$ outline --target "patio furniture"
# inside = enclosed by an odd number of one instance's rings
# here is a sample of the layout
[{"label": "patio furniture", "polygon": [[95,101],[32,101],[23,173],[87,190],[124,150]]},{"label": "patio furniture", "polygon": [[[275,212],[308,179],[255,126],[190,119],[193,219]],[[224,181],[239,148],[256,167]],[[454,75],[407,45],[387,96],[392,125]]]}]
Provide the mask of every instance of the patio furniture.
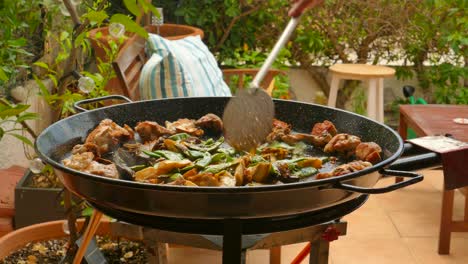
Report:
[{"label": "patio furniture", "polygon": [[367,114],[370,117],[380,122],[384,122],[384,88],[383,84],[384,78],[390,77],[395,74],[395,70],[389,67],[363,64],[335,64],[329,68],[331,75],[331,82],[328,106],[332,107],[336,107],[337,94],[339,89],[340,80],[359,80],[368,83]]},{"label": "patio furniture", "polygon": [[[111,63],[117,75],[116,82],[111,87],[111,93],[123,95],[133,100],[142,100],[139,89],[139,81],[142,69],[148,59],[148,58],[145,52],[145,39],[137,35],[134,35],[126,41],[124,45],[120,50],[116,60]],[[237,76],[238,82],[235,84],[238,89],[244,86],[245,77],[250,75],[253,76],[257,73],[259,69],[223,69],[223,77],[227,84],[230,84],[233,76]],[[270,94],[270,96],[274,86],[274,77],[280,74],[285,74],[284,72],[274,69],[270,69],[260,86]]]},{"label": "patio furniture", "polygon": [[[440,228],[438,254],[449,254],[450,248],[451,232],[468,232],[468,172],[466,169],[466,163],[468,160],[468,147],[458,152],[462,153],[449,153],[442,156],[444,168],[444,187],[442,201]],[[468,106],[464,105],[400,105],[400,117],[399,132],[403,139],[407,139],[407,128],[412,128],[418,137],[450,134],[453,138],[463,142],[468,142],[468,124],[460,124],[455,122],[457,118],[468,118]],[[454,189],[458,187],[465,196],[464,221],[453,221],[452,217],[454,205]]]}]

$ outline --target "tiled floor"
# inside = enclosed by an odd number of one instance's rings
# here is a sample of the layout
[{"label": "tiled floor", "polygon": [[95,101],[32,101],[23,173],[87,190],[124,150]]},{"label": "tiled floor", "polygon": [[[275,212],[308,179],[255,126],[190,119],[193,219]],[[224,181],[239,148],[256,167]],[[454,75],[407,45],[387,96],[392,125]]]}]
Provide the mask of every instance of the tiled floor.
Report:
[{"label": "tiled floor", "polygon": [[[338,264],[378,264],[390,263],[407,264],[464,264],[468,263],[468,233],[453,233],[451,243],[451,255],[437,255],[438,238],[443,177],[440,170],[426,170],[421,172],[426,176],[424,181],[412,186],[386,194],[372,195],[363,207],[344,218],[348,223],[348,234],[331,243],[329,263]],[[182,263],[186,264],[205,263],[221,263],[221,252],[189,248],[172,248],[169,254],[170,263]],[[282,246],[282,263],[289,263],[303,247],[305,244]],[[268,263],[268,251],[264,250],[247,252],[247,263]],[[464,196],[457,191],[455,195],[455,203],[454,218],[463,218]],[[384,186],[393,182],[393,178],[380,181],[376,186]],[[307,259],[302,263],[309,263]]]}]

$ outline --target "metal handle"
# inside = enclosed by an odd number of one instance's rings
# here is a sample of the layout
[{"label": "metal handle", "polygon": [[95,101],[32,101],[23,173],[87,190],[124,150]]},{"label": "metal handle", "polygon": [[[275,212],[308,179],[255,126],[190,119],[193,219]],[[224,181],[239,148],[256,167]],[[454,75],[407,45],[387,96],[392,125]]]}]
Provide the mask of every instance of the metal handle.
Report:
[{"label": "metal handle", "polygon": [[124,96],[120,95],[108,95],[110,96],[105,96],[101,97],[88,99],[82,100],[75,102],[73,106],[76,111],[79,112],[84,112],[88,111],[88,110],[80,106],[81,105],[96,102],[115,99],[122,100],[124,100],[130,103],[133,102],[132,100]]},{"label": "metal handle", "polygon": [[386,193],[392,191],[414,184],[423,180],[424,176],[421,174],[413,172],[398,171],[394,170],[389,170],[383,169],[378,172],[384,176],[382,177],[405,177],[410,179],[390,185],[385,187],[379,188],[368,188],[355,186],[347,184],[344,184],[340,182],[335,183],[332,188],[345,190],[365,194],[373,194]]},{"label": "metal handle", "polygon": [[294,31],[300,20],[301,16],[293,17],[289,22],[286,28],[283,32],[270,53],[262,66],[254,78],[249,88],[259,88],[262,81],[266,75],[269,69],[278,55],[280,51],[288,41],[291,35]]}]

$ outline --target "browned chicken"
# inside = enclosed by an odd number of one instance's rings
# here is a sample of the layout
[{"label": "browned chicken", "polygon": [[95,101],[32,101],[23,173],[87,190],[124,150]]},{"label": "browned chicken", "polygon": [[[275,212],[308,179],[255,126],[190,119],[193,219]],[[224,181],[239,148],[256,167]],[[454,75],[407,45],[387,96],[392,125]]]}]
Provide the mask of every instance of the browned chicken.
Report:
[{"label": "browned chicken", "polygon": [[135,130],[139,135],[143,141],[144,142],[152,141],[156,140],[163,135],[171,135],[175,133],[165,127],[160,125],[156,122],[150,121],[145,121],[143,122],[139,122],[135,128]]},{"label": "browned chicken", "polygon": [[170,122],[166,121],[166,128],[174,133],[186,133],[198,137],[203,135],[204,131],[196,126],[195,124],[195,120],[183,118],[184,119],[178,119],[178,120],[174,122]]},{"label": "browned chicken", "polygon": [[91,152],[96,156],[100,156],[99,149],[95,144],[91,143],[86,143],[84,144],[78,144],[74,146],[71,153],[74,154],[78,154],[86,152]]},{"label": "browned chicken", "polygon": [[375,164],[381,161],[380,152],[381,154],[382,150],[379,145],[374,142],[364,142],[359,144],[356,148],[355,153],[356,157],[361,160],[370,162],[373,164]]},{"label": "browned chicken", "polygon": [[326,145],[324,148],[324,152],[329,153],[337,153],[347,157],[353,155],[356,148],[361,142],[360,138],[356,136],[343,133],[342,134],[338,134],[333,137]]},{"label": "browned chicken", "polygon": [[309,134],[300,133],[296,133],[294,134],[288,134],[281,137],[281,140],[290,145],[298,142],[301,141],[311,144],[316,147],[322,147],[326,145],[331,139],[333,137],[329,134],[324,134],[320,136],[317,136]]},{"label": "browned chicken", "polygon": [[107,164],[100,163],[94,160],[95,155],[91,152],[84,152],[78,153],[73,155],[69,158],[63,160],[63,164],[67,167],[84,172],[94,174],[111,178],[118,178],[119,176],[116,166],[113,163]]},{"label": "browned chicken", "polygon": [[316,136],[320,136],[324,134],[331,134],[329,135],[334,136],[338,133],[337,132],[336,128],[333,123],[327,120],[326,120],[322,123],[316,123],[313,127],[311,133],[311,134]]},{"label": "browned chicken", "polygon": [[104,119],[88,136],[86,139],[85,144],[92,144],[96,145],[98,149],[98,153],[101,155],[106,153],[112,150],[116,146],[124,141],[134,138],[133,130],[131,133],[128,127],[124,128],[118,125],[110,119]]},{"label": "browned chicken", "polygon": [[317,174],[316,179],[323,179],[346,174],[362,170],[368,167],[370,167],[373,165],[369,162],[363,161],[358,160],[360,161],[355,161],[345,164],[343,164],[335,168],[330,172],[325,172]]},{"label": "browned chicken", "polygon": [[267,142],[271,142],[276,140],[280,140],[284,135],[288,135],[291,131],[291,125],[277,119],[273,119],[273,124],[272,131],[267,137]]},{"label": "browned chicken", "polygon": [[195,122],[195,125],[199,127],[212,133],[221,133],[223,130],[223,123],[221,119],[221,118],[214,114],[210,113],[202,117]]}]

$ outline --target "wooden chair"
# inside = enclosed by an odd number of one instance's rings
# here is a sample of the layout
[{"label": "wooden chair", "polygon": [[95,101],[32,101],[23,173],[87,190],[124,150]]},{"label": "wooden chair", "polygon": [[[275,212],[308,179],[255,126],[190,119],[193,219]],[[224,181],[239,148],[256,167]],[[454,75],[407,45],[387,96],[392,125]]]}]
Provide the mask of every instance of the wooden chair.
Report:
[{"label": "wooden chair", "polygon": [[120,50],[115,61],[111,62],[116,74],[116,79],[108,86],[111,93],[116,94],[121,94],[133,100],[140,100],[139,87],[139,80],[142,69],[148,58],[145,53],[145,39],[137,35],[134,35],[128,39]]}]

